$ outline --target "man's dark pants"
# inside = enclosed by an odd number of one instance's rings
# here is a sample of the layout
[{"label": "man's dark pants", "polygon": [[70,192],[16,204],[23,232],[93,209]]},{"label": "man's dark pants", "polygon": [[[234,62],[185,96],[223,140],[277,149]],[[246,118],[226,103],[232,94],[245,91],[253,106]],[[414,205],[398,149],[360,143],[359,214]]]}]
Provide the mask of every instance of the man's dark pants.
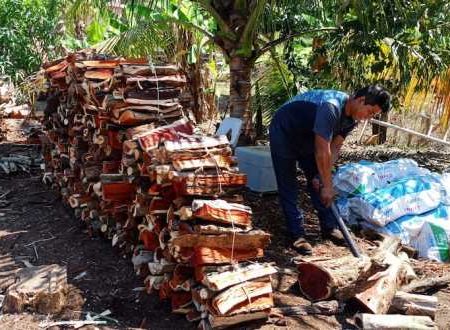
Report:
[{"label": "man's dark pants", "polygon": [[303,211],[297,206],[298,202],[299,186],[297,178],[297,164],[302,170],[307,180],[307,189],[313,205],[318,212],[321,231],[324,233],[337,227],[336,221],[330,208],[326,208],[321,202],[319,193],[312,187],[312,179],[318,175],[318,171],[314,155],[309,155],[303,156],[298,159],[293,158],[291,159],[277,155],[276,150],[271,151],[272,160],[278,186],[279,200],[287,222],[287,227],[292,239],[304,236],[305,232],[304,230]]}]

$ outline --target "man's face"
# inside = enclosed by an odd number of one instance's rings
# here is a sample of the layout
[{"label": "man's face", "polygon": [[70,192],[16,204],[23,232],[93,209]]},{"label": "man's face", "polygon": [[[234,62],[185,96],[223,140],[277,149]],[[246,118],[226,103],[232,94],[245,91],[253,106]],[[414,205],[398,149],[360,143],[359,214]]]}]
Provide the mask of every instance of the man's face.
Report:
[{"label": "man's face", "polygon": [[355,111],[354,111],[352,116],[354,120],[358,121],[362,121],[370,119],[377,115],[377,114],[381,113],[381,109],[378,105],[374,105],[364,104],[365,100],[364,97],[360,97],[355,100],[356,102]]}]

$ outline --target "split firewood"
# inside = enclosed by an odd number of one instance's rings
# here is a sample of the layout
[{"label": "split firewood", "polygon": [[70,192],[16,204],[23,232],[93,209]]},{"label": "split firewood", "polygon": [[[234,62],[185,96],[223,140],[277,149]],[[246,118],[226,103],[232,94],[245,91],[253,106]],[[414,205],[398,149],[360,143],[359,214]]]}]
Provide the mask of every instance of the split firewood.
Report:
[{"label": "split firewood", "polygon": [[218,225],[210,224],[208,225],[198,224],[193,226],[193,229],[196,233],[200,234],[211,235],[218,235],[228,233],[247,233],[253,228],[240,228],[236,226],[234,227],[227,227]]},{"label": "split firewood", "polygon": [[438,301],[437,297],[424,295],[412,294],[400,291],[397,291],[392,301],[391,306],[389,312],[393,314],[398,313],[409,315],[418,315],[429,316],[434,320],[437,309]]},{"label": "split firewood", "polygon": [[221,264],[230,263],[233,261],[237,261],[250,260],[255,258],[259,258],[263,257],[264,253],[263,249],[242,250],[238,250],[222,249],[216,248],[216,249],[204,247],[193,248],[193,254],[191,258],[191,261],[194,266],[209,264]]},{"label": "split firewood", "polygon": [[232,316],[217,316],[209,314],[207,320],[203,319],[199,324],[198,329],[206,330],[209,329],[220,329],[232,326],[238,324],[264,319],[268,318],[270,312],[264,311],[260,311],[256,312],[240,314]]},{"label": "split firewood", "polygon": [[404,329],[427,330],[437,329],[437,327],[433,320],[428,316],[420,316],[398,315],[395,314],[391,315],[358,314],[357,314],[355,317],[356,324],[361,328],[365,330],[387,330],[391,329],[393,330]]},{"label": "split firewood", "polygon": [[253,309],[260,308],[260,310],[273,307],[273,301],[271,298],[263,304],[256,306],[249,306],[245,307],[241,304],[248,302],[250,304],[258,297],[272,294],[272,289],[270,279],[268,276],[265,280],[244,282],[231,287],[214,297],[211,302],[211,307],[214,311],[216,315],[224,315],[231,314],[234,307],[238,306],[241,308]]},{"label": "split firewood", "polygon": [[429,291],[436,290],[440,288],[448,286],[450,283],[450,275],[446,275],[437,277],[428,277],[418,280],[413,281],[410,283],[402,287],[401,290],[408,293],[425,293]]},{"label": "split firewood", "polygon": [[404,266],[408,259],[405,253],[403,258],[398,257],[388,253],[384,262],[389,265],[387,269],[376,273],[369,277],[363,288],[358,291],[355,295],[351,302],[357,302],[361,309],[359,310],[370,312],[376,314],[385,314],[389,309],[396,292],[403,284],[407,282],[407,276],[406,269]]},{"label": "split firewood", "polygon": [[238,268],[232,267],[226,272],[223,268],[220,273],[213,273],[205,274],[202,283],[208,288],[215,291],[220,291],[228,287],[245,281],[249,281],[258,278],[274,274],[278,271],[275,268],[268,264],[250,264],[250,265],[238,267]]},{"label": "split firewood", "polygon": [[307,305],[294,306],[276,307],[271,308],[270,314],[274,316],[291,316],[296,315],[294,316],[309,315],[334,315],[338,314],[339,310],[339,303],[335,299],[331,301],[322,301]]},{"label": "split firewood", "polygon": [[195,170],[199,168],[208,169],[208,168],[217,169],[218,172],[222,169],[231,169],[232,166],[236,164],[235,159],[229,156],[217,155],[211,155],[213,156],[208,156],[200,158],[195,158],[179,160],[173,160],[172,164],[176,171],[184,171]]},{"label": "split firewood", "polygon": [[254,230],[247,233],[230,233],[219,235],[188,234],[173,237],[169,244],[185,248],[204,247],[215,248],[245,250],[257,249],[259,248],[264,249],[269,243],[270,239],[270,235],[260,230]]}]

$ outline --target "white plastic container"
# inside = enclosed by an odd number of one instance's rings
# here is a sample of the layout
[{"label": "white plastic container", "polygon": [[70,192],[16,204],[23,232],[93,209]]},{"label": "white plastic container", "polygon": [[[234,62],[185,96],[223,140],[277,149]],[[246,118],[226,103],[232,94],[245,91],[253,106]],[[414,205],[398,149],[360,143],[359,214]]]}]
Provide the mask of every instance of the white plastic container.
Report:
[{"label": "white plastic container", "polygon": [[250,146],[248,147],[237,147],[235,150],[235,154],[237,158],[240,171],[246,174],[248,179],[247,187],[253,191],[261,193],[273,192],[277,191],[276,180],[271,157],[270,148],[269,146]]}]

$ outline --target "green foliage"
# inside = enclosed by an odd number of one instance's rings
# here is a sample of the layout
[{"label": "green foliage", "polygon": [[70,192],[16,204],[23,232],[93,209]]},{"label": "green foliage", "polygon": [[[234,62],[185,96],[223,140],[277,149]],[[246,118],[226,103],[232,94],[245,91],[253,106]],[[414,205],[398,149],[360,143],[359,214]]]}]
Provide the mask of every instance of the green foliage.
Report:
[{"label": "green foliage", "polygon": [[15,81],[23,79],[27,75],[37,70],[45,59],[52,58],[57,51],[56,45],[59,37],[55,29],[57,21],[58,9],[58,1],[54,0],[0,0],[0,73],[10,75]]},{"label": "green foliage", "polygon": [[[380,1],[356,0],[342,3],[338,1],[323,1],[325,21],[336,26],[338,30],[315,35],[323,42],[320,47],[312,48],[312,42],[297,40],[286,45],[285,54],[288,65],[300,82],[309,87],[316,87],[317,84],[328,87],[338,86],[343,89],[351,90],[370,83],[381,82],[395,94],[402,95],[413,76],[419,77],[420,81],[417,87],[422,89],[435,77],[444,71],[450,60],[447,49],[450,35],[449,25],[446,21],[450,13],[450,6],[447,1],[432,0],[424,1],[415,0],[407,1],[396,1],[384,0]],[[325,56],[329,63],[317,73],[310,68],[318,56]],[[319,22],[315,14],[316,20],[308,19],[305,23],[320,26]],[[304,52],[309,52],[306,62]]]},{"label": "green foliage", "polygon": [[286,65],[275,56],[270,57],[265,57],[255,66],[260,73],[259,73],[253,84],[253,93],[251,105],[251,110],[254,115],[259,108],[262,114],[263,124],[268,125],[275,111],[290,98],[298,93],[294,81],[293,76],[288,69]]}]

